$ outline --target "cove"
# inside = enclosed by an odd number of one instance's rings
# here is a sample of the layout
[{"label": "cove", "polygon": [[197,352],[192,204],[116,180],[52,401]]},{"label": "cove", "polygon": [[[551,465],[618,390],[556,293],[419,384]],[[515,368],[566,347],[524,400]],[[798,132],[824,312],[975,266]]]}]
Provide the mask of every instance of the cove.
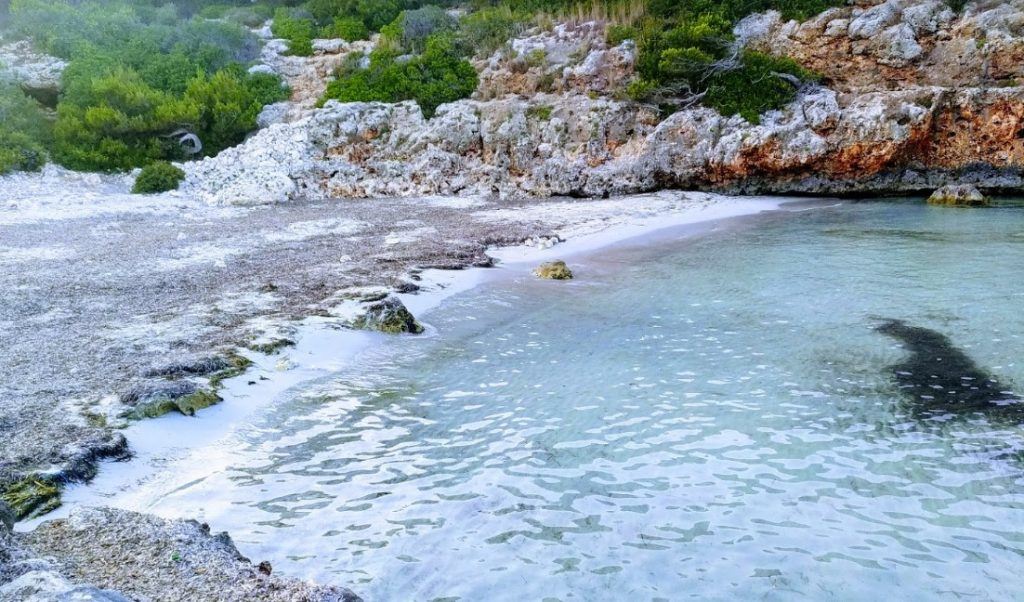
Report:
[{"label": "cove", "polygon": [[347,368],[278,393],[275,401],[221,441],[167,465],[161,474],[102,500],[167,516],[195,516],[231,533],[242,552],[291,574],[348,585],[369,600],[481,600],[876,599],[880,590],[897,599],[1015,599],[1024,562],[1024,431],[1019,424],[981,413],[956,422],[921,418],[892,369],[917,359],[898,327],[879,333],[879,315],[942,335],[935,341],[970,360],[961,366],[1007,386],[1024,381],[1023,313],[1024,212],[1013,207],[963,212],[898,201],[845,204],[811,211],[768,214],[680,237],[667,233],[568,258],[577,279],[558,284],[515,272],[454,296],[420,318],[429,329],[424,337],[382,338]]}]

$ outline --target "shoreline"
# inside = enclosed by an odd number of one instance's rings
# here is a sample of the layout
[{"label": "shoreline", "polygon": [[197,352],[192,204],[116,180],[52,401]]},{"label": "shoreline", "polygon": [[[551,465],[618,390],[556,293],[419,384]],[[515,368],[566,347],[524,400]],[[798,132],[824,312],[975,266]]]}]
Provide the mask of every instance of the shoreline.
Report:
[{"label": "shoreline", "polygon": [[[110,506],[148,512],[162,490],[159,485],[185,478],[171,467],[191,466],[195,471],[184,476],[200,478],[224,467],[230,460],[230,439],[254,416],[296,387],[329,376],[344,366],[350,366],[390,335],[338,328],[346,310],[344,302],[323,315],[308,316],[295,324],[283,318],[262,318],[264,332],[286,332],[297,344],[273,355],[242,349],[238,350],[254,364],[241,375],[223,381],[222,402],[189,417],[175,414],[136,422],[114,432],[126,436],[134,453],[131,461],[100,461],[98,475],[88,484],[70,484],[63,492],[64,505],[54,512],[16,525],[16,533],[35,538],[39,529],[50,530],[64,517],[95,513],[87,508]],[[548,249],[528,246],[489,246],[485,252],[499,263],[497,268],[471,269],[467,260],[457,269],[429,269],[418,275],[419,292],[397,294],[415,315],[426,318],[427,337],[437,334],[429,323],[430,311],[452,296],[498,278],[521,277],[538,263],[558,257],[569,259],[660,233],[686,230],[684,236],[711,230],[724,221],[784,210],[785,204],[835,204],[782,197],[728,197],[704,193],[666,193],[601,201],[549,201],[489,210],[487,219],[500,224],[505,217],[519,221],[540,220],[554,212],[568,213],[565,224],[549,233],[567,240]],[[683,199],[670,210],[627,212],[632,200],[638,204],[670,198]],[[186,509],[172,518],[194,518],[195,513]],[[149,500],[139,490],[158,492]],[[602,219],[591,219],[591,214],[603,215]]]},{"label": "shoreline", "polygon": [[[147,513],[167,491],[174,491],[173,483],[187,483],[227,467],[231,460],[229,443],[239,427],[294,388],[331,376],[343,368],[358,368],[361,356],[392,340],[390,335],[337,328],[333,318],[309,317],[295,326],[290,335],[296,344],[279,354],[267,355],[240,349],[254,363],[245,373],[224,382],[223,401],[191,417],[175,415],[136,422],[123,431],[135,452],[129,461],[104,461],[97,477],[89,483],[72,486],[64,492],[64,505],[48,515],[17,524],[17,532],[30,532],[45,522],[69,516],[74,509],[106,506]],[[459,270],[428,270],[423,272],[420,292],[396,294],[428,330],[422,336],[439,336],[429,319],[431,312],[455,295],[466,293],[486,283],[528,276],[531,269],[539,263],[557,258],[569,260],[583,258],[626,244],[646,244],[647,237],[654,237],[656,242],[681,241],[713,231],[737,219],[754,219],[764,214],[835,206],[835,201],[764,197],[744,199],[725,199],[669,215],[625,220],[596,227],[574,228],[555,233],[567,240],[548,248],[522,245],[488,248],[488,255],[496,259],[496,267]],[[193,518],[194,512],[185,511],[173,514],[156,512],[165,519]],[[159,440],[169,432],[175,432],[174,443]],[[192,467],[194,472],[181,472],[182,467]],[[258,380],[256,388],[247,385]]]}]

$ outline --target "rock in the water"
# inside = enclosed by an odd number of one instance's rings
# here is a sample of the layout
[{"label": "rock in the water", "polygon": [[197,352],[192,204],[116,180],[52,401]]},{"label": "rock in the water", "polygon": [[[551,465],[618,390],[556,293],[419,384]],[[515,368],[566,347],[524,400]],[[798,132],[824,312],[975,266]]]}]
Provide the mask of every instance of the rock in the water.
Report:
[{"label": "rock in the water", "polygon": [[959,207],[982,207],[990,205],[988,199],[974,185],[948,185],[937,190],[928,198],[928,204],[933,205]]},{"label": "rock in the water", "polygon": [[374,330],[394,334],[402,333],[421,334],[424,329],[398,298],[393,296],[389,296],[384,299],[366,305],[365,313],[356,319],[353,324],[357,329]]},{"label": "rock in the water", "polygon": [[568,280],[573,278],[573,274],[564,261],[555,261],[542,264],[532,272],[538,277],[543,279],[558,280]]}]

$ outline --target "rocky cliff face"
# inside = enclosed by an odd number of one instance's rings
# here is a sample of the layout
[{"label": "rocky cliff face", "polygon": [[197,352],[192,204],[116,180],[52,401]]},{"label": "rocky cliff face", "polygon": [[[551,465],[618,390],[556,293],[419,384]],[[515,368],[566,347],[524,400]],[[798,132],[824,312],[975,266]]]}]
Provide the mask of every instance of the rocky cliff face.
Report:
[{"label": "rocky cliff face", "polygon": [[662,120],[654,108],[623,100],[622,90],[633,76],[635,49],[631,41],[610,49],[599,24],[561,25],[548,32],[533,32],[478,65],[482,82],[473,99],[442,106],[433,119],[425,121],[415,104],[332,103],[261,131],[241,146],[187,167],[186,188],[217,204],[283,201],[297,197],[368,197],[465,193],[506,196],[599,196],[647,191],[664,187],[692,187],[747,191],[840,193],[923,190],[960,180],[992,188],[1020,187],[1024,162],[1024,91],[1015,80],[1024,68],[1024,5],[1023,1],[972,4],[959,16],[940,1],[890,0],[831,10],[805,23],[783,22],[776,12],[753,16],[737,25],[737,37],[751,48],[787,55],[823,75],[824,86],[803,91],[791,105],[753,124],[703,108],[686,109]]}]

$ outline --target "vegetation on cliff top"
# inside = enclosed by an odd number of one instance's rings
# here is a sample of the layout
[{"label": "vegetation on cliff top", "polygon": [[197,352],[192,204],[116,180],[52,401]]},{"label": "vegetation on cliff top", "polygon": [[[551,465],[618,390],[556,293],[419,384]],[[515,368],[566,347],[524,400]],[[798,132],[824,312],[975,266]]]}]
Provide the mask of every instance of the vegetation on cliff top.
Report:
[{"label": "vegetation on cliff top", "polygon": [[347,61],[321,101],[417,101],[429,117],[439,105],[470,96],[477,86],[477,75],[467,58],[491,53],[533,25],[549,26],[556,21],[600,19],[609,23],[609,42],[637,41],[639,78],[627,90],[634,99],[660,104],[666,112],[698,103],[756,122],[763,112],[791,101],[800,85],[815,77],[789,60],[737,49],[731,32],[735,21],[753,12],[778,8],[786,17],[806,18],[840,2],[835,0],[476,0],[452,12],[453,0],[267,0],[256,3],[245,1],[84,0],[76,2],[11,0],[5,38],[30,38],[38,49],[70,61],[50,125],[41,110],[12,87],[0,88],[0,113],[17,116],[0,123],[0,171],[38,168],[47,152],[62,165],[81,170],[123,170],[163,161],[207,156],[240,142],[254,128],[261,108],[288,95],[276,76],[246,72],[259,55],[259,41],[249,29],[271,20],[274,34],[288,39],[293,54],[311,54],[314,37],[338,37],[353,41],[380,32],[380,43],[370,55]]},{"label": "vegetation on cliff top", "polygon": [[240,142],[256,125],[256,117],[263,105],[285,98],[287,93],[276,76],[247,73],[244,67],[258,56],[259,44],[254,35],[239,24],[187,16],[172,5],[155,6],[144,2],[86,0],[75,4],[34,0],[12,0],[7,36],[31,39],[39,50],[67,60],[51,139],[33,138],[40,146],[47,145],[56,161],[74,169],[104,171],[129,169],[160,160],[173,160],[212,154]]}]

